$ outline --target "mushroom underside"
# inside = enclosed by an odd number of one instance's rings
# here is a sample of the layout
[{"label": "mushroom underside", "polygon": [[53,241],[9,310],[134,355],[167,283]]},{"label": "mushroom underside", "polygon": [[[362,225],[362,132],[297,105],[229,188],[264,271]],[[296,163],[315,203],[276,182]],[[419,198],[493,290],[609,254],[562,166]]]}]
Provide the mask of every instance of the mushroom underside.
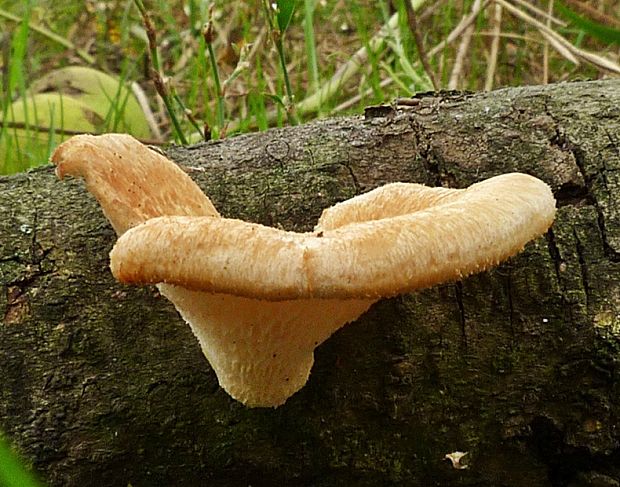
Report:
[{"label": "mushroom underside", "polygon": [[174,285],[158,284],[159,291],[171,301],[191,328],[198,340],[205,356],[217,375],[220,386],[232,397],[250,407],[276,407],[282,404],[306,383],[312,366],[314,349],[338,329],[362,315],[376,300],[372,299],[343,300],[337,299],[304,299],[272,302],[231,295],[193,291]]}]

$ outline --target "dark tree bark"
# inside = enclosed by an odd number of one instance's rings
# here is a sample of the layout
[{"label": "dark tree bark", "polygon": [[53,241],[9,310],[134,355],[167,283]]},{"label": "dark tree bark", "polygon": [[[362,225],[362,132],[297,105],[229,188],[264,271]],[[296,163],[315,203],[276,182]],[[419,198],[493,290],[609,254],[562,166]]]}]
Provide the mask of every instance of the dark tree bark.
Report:
[{"label": "dark tree bark", "polygon": [[[422,292],[382,301],[319,347],[309,383],[279,409],[247,409],[222,392],[188,327],[154,288],[124,287],[111,278],[107,257],[116,237],[81,181],[58,182],[49,166],[0,181],[0,425],[51,486],[109,485],[293,485],[618,486],[620,479],[620,79],[501,90],[486,94],[447,93],[417,97],[410,107],[370,109],[367,116],[333,119],[169,151],[169,155],[186,168],[225,215],[296,230],[311,229],[322,208],[387,182],[401,180],[459,188],[503,172],[520,171],[535,175],[552,185],[560,207],[554,228],[516,257],[492,271]],[[443,457],[457,450],[467,452],[468,468],[459,470]]]}]

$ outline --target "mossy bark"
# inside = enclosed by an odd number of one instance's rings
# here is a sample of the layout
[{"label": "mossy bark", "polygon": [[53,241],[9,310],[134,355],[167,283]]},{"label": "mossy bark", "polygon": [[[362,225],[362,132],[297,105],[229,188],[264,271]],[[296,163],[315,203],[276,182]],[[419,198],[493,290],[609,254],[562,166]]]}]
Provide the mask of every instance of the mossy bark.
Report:
[{"label": "mossy bark", "polygon": [[[619,485],[620,461],[620,79],[501,90],[486,94],[447,93],[417,97],[411,106],[368,110],[366,117],[340,118],[172,150],[168,154],[188,170],[225,215],[296,230],[310,229],[324,207],[392,180],[461,187],[500,173],[518,171],[533,174],[551,184],[560,207],[554,228],[500,268],[464,280],[377,303],[362,318],[339,331],[318,349],[309,383],[279,409],[247,409],[224,394],[190,331],[170,304],[152,288],[125,287],[115,282],[108,271],[108,253],[116,237],[81,181],[57,181],[50,166],[0,181],[0,425],[50,486],[106,485],[342,485],[473,486]],[[457,469],[443,457],[456,450],[467,452],[468,469]]]}]

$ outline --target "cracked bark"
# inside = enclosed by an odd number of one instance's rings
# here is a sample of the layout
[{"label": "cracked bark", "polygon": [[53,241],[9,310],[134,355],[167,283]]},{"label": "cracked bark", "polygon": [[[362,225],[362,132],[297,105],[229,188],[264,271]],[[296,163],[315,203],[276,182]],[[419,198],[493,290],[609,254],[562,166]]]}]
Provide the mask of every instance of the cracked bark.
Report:
[{"label": "cracked bark", "polygon": [[[451,93],[419,97],[411,106],[367,111],[367,116],[336,119],[168,151],[203,187],[225,215],[298,230],[310,229],[324,207],[387,182],[399,180],[462,187],[495,174],[518,170],[536,175],[551,185],[560,204],[555,228],[498,269],[451,284],[377,303],[360,320],[343,328],[318,349],[309,384],[278,410],[247,410],[223,393],[191,334],[170,305],[151,288],[123,287],[113,281],[106,265],[114,234],[80,181],[57,182],[49,167],[0,181],[0,424],[50,485],[448,485],[541,486],[616,485],[620,476],[620,204],[620,79],[502,90],[478,95]],[[455,470],[443,455],[457,450],[468,451],[469,469]]]}]

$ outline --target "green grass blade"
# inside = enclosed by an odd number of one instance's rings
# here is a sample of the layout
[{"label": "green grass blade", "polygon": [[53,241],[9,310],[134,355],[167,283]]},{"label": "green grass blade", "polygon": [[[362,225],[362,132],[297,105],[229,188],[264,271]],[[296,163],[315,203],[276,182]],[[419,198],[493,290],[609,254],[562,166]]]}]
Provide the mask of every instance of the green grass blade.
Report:
[{"label": "green grass blade", "polygon": [[[23,68],[27,50],[29,33],[30,30],[29,21],[31,10],[31,4],[29,0],[26,5],[26,15],[20,21],[20,25],[11,40],[11,45],[7,79],[5,84],[6,90],[2,101],[3,107],[2,120],[7,120],[7,115],[13,97],[18,93],[25,99],[24,95],[26,90]],[[3,162],[4,170],[12,171],[16,164],[19,168],[20,151],[16,151],[6,152],[6,160]],[[3,125],[0,129],[0,142],[4,139],[7,141],[11,138],[10,128]]]},{"label": "green grass blade", "polygon": [[281,33],[284,33],[287,29],[290,23],[295,9],[296,1],[294,0],[279,0],[276,2],[277,6],[277,21],[278,27]]},{"label": "green grass blade", "polygon": [[578,14],[572,10],[558,2],[556,4],[556,8],[576,26],[587,34],[600,40],[608,44],[616,44],[620,45],[620,30],[609,27],[601,23],[593,21]]},{"label": "green grass blade", "polygon": [[0,433],[0,484],[4,487],[40,487],[41,484],[36,480],[35,476],[26,469],[20,462],[17,456]]},{"label": "green grass blade", "polygon": [[[61,45],[70,50],[74,50],[76,54],[89,64],[95,64],[95,59],[83,50],[77,49],[75,45],[71,42],[59,35],[42,26],[33,23],[29,23],[29,28],[47,38]],[[2,17],[18,23],[24,19],[0,8],[0,17]]]},{"label": "green grass blade", "polygon": [[307,61],[310,84],[310,91],[315,93],[319,88],[319,79],[316,46],[313,24],[314,22],[314,18],[315,0],[304,0],[304,33]]}]

